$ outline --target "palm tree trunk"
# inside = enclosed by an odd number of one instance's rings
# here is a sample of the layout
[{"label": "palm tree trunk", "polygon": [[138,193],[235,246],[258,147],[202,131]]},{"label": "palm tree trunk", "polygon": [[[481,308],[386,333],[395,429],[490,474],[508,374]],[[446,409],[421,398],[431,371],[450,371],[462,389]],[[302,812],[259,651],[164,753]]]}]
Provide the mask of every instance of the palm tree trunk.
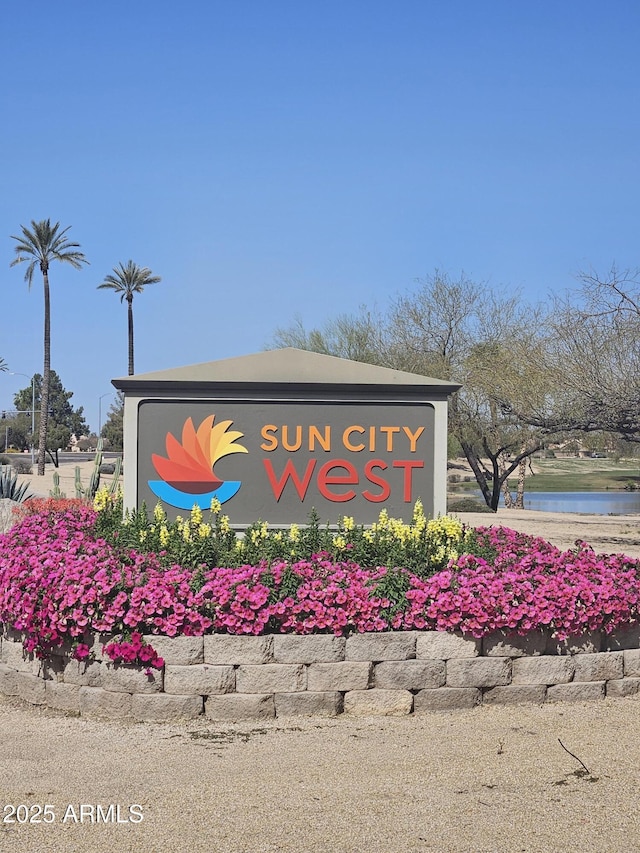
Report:
[{"label": "palm tree trunk", "polygon": [[37,474],[42,477],[45,472],[46,439],[47,435],[49,399],[50,365],[50,294],[47,268],[42,268],[44,291],[44,357],[43,376],[41,392],[41,409],[39,429],[38,458],[38,467]]},{"label": "palm tree trunk", "polygon": [[128,309],[128,375],[134,375],[134,337],[133,314],[132,304],[133,300],[133,294],[127,295]]}]

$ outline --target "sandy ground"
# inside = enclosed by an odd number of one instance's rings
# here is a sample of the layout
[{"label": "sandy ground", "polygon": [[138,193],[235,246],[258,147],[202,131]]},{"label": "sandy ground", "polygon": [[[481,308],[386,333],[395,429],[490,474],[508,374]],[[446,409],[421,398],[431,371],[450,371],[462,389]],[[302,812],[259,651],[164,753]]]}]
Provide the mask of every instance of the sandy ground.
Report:
[{"label": "sandy ground", "polygon": [[[398,718],[280,720],[267,724],[222,725],[204,721],[169,726],[75,719],[0,698],[0,822],[0,850],[7,853],[125,853],[129,851],[189,853],[399,853],[507,853],[523,851],[534,853],[625,853],[640,850],[640,702],[635,699],[609,699],[591,704],[499,707]],[[5,806],[20,806],[50,805],[48,823],[24,824],[6,822],[14,813]],[[120,805],[120,824],[91,823],[91,809]],[[585,764],[587,770],[560,745],[558,739]],[[127,822],[130,815],[143,814],[140,823]],[[79,822],[81,804],[85,805],[83,823]]]},{"label": "sandy ground", "polygon": [[640,557],[640,515],[630,515],[608,516],[585,514],[543,512],[527,510],[517,510],[499,509],[497,513],[458,513],[457,515],[464,523],[474,527],[481,526],[501,525],[532,535],[541,536],[562,549],[574,548],[577,539],[589,543],[598,553],[624,553],[635,557]]},{"label": "sandy ground", "polygon": [[[45,467],[45,476],[39,476],[35,473],[27,475],[20,476],[19,481],[28,483],[30,492],[35,495],[47,498],[54,486],[54,474],[58,474],[60,479],[59,486],[61,491],[68,498],[74,498],[76,494],[75,487],[76,467],[80,467],[81,481],[84,487],[88,486],[94,466],[92,461],[83,460],[79,463],[71,462],[62,462],[57,469],[49,462]],[[113,479],[112,475],[101,474],[101,485],[110,485]],[[107,464],[112,460],[105,460]],[[122,483],[122,476],[119,482]]]},{"label": "sandy ground", "polygon": [[[398,718],[281,719],[270,723],[225,725],[202,720],[174,726],[80,719],[0,697],[0,851],[11,853],[126,853],[130,851],[190,853],[362,853],[427,853],[550,853],[640,851],[640,698],[611,699],[589,704],[499,707]],[[606,517],[502,510],[497,514],[459,514],[469,525],[501,523],[570,548],[578,537],[591,542],[598,551],[621,551],[640,556],[640,516]],[[12,806],[29,805],[31,818],[39,819],[36,807],[48,804],[47,823],[11,823]],[[120,823],[92,823],[98,806],[120,805]],[[73,496],[73,466],[60,477]],[[33,478],[33,489],[45,495],[44,478]],[[563,750],[559,740],[586,765]]]}]

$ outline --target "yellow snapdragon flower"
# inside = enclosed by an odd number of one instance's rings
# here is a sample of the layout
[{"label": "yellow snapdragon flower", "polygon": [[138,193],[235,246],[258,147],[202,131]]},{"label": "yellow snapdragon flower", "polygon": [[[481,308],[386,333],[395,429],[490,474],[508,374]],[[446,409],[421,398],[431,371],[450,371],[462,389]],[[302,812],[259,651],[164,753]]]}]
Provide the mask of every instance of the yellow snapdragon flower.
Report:
[{"label": "yellow snapdragon flower", "polygon": [[424,513],[423,505],[421,500],[417,499],[414,505],[413,516],[413,523],[416,524],[422,521],[426,521],[426,517]]},{"label": "yellow snapdragon flower", "polygon": [[198,527],[198,536],[202,539],[208,538],[211,534],[212,529],[210,524],[206,523],[201,523]]},{"label": "yellow snapdragon flower", "polygon": [[107,488],[103,487],[98,489],[94,497],[93,504],[93,509],[99,512],[104,510],[111,503],[111,497]]},{"label": "yellow snapdragon flower", "polygon": [[166,518],[166,514],[161,503],[157,502],[154,509],[153,515],[155,520],[159,522],[163,522]]},{"label": "yellow snapdragon flower", "polygon": [[435,538],[454,540],[460,540],[462,536],[463,528],[462,524],[459,520],[449,516],[441,516],[436,519],[430,520],[427,525],[427,532]]}]

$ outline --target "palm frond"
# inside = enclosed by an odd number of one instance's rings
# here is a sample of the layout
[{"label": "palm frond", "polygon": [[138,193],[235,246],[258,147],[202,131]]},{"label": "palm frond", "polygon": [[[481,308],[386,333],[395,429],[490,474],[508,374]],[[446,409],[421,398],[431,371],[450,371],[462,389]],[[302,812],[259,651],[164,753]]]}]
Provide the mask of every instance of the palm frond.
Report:
[{"label": "palm frond", "polygon": [[117,293],[121,294],[121,300],[132,298],[134,293],[141,293],[147,285],[161,282],[161,277],[154,275],[149,268],[139,266],[130,259],[125,265],[121,262],[113,269],[113,273],[106,275],[103,282],[98,285],[98,289],[112,289]]},{"label": "palm frond", "polygon": [[51,259],[69,263],[77,269],[83,264],[89,264],[84,255],[79,249],[81,245],[71,241],[65,236],[71,226],[68,226],[60,231],[60,222],[51,225],[50,219],[39,221],[31,220],[31,229],[21,224],[22,236],[11,236],[17,244],[14,248],[16,256],[10,266],[29,260],[30,264],[25,275],[25,280],[31,284],[36,264],[44,271],[48,269]]},{"label": "palm frond", "polygon": [[[33,277],[34,272],[38,263],[37,259],[33,259],[29,263],[25,273],[24,280],[27,282],[29,289],[31,288]],[[15,259],[11,266],[28,260],[28,258],[24,257],[20,257]]]}]

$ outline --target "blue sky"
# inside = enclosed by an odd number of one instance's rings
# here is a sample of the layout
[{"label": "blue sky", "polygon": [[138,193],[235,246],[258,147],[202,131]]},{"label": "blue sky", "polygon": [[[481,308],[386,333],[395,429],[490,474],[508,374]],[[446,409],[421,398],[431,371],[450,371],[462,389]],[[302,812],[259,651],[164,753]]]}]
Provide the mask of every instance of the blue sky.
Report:
[{"label": "blue sky", "polygon": [[[42,284],[37,276],[29,293],[20,267],[9,269],[19,225],[46,218],[66,224],[92,264],[79,272],[63,264],[51,267],[52,365],[96,429],[100,396],[103,416],[110,403],[111,379],[127,373],[126,309],[115,294],[95,288],[118,262],[132,259],[164,278],[134,300],[137,373],[257,352],[298,314],[309,327],[364,303],[382,306],[436,268],[521,292],[533,302],[572,287],[580,269],[640,266],[639,187],[640,5],[635,2],[472,0],[326,0],[322,1],[112,0],[108,3],[31,1],[0,6],[0,108],[3,118],[0,196],[0,282],[3,294],[0,352],[14,372],[42,372]],[[0,375],[0,409],[9,406],[24,377]]]}]

